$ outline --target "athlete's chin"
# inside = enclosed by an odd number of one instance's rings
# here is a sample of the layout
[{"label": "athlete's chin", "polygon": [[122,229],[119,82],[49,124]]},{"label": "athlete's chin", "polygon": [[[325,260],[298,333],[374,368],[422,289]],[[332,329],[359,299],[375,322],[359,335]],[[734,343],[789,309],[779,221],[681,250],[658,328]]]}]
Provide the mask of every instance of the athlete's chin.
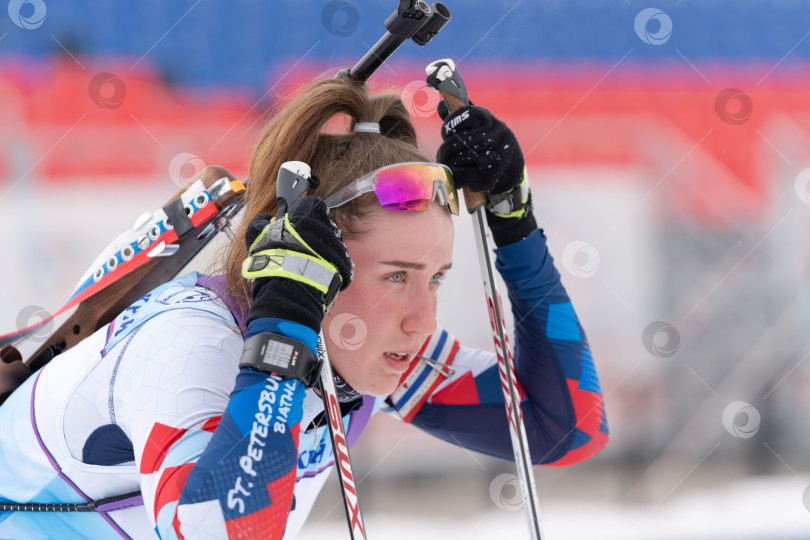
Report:
[{"label": "athlete's chin", "polygon": [[400,374],[385,373],[377,375],[371,380],[367,381],[362,385],[363,389],[361,392],[366,395],[370,395],[376,397],[386,397],[393,393],[399,382]]}]

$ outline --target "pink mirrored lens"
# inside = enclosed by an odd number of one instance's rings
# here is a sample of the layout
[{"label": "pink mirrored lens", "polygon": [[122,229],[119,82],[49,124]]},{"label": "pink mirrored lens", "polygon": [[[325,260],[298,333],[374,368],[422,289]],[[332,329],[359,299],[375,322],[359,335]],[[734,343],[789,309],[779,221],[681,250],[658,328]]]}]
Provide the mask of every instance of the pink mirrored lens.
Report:
[{"label": "pink mirrored lens", "polygon": [[[379,171],[375,176],[375,193],[381,205],[388,210],[397,211],[407,211],[424,210],[428,208],[433,198],[434,181],[438,179],[447,184],[447,176],[445,171],[442,167],[428,166],[420,164],[402,165]],[[457,213],[457,204],[453,193],[450,193],[452,210]],[[451,185],[448,191],[453,190]]]}]

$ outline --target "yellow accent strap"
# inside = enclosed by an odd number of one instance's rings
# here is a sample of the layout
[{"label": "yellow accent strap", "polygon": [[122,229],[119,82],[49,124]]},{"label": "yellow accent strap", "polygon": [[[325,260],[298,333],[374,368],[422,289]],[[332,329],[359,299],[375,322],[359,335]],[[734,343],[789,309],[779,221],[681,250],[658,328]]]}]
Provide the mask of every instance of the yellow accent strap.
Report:
[{"label": "yellow accent strap", "polygon": [[244,278],[252,280],[259,278],[282,277],[295,280],[311,286],[326,295],[334,277],[338,272],[334,266],[323,259],[306,254],[282,249],[270,249],[250,255],[242,264],[242,274]]}]

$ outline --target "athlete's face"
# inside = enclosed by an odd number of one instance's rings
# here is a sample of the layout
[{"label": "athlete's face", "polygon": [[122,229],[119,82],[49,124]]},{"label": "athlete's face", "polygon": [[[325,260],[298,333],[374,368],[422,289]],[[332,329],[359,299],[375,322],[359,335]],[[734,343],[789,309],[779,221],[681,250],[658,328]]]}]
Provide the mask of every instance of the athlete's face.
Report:
[{"label": "athlete's face", "polygon": [[438,204],[433,204],[425,212],[391,212],[379,208],[375,210],[366,233],[356,240],[347,240],[346,244],[354,265],[354,277],[350,286],[339,294],[334,305],[324,318],[323,327],[330,359],[336,371],[357,391],[376,396],[385,396],[391,393],[428,336],[436,330],[437,294],[441,279],[450,268],[454,235],[450,214]]}]

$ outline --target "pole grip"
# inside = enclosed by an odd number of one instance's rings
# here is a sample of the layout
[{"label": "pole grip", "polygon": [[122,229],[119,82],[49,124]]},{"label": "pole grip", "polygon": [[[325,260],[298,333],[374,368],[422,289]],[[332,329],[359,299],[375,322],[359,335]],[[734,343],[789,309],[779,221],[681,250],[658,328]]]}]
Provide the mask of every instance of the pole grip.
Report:
[{"label": "pole grip", "polygon": [[[486,203],[487,201],[486,194],[482,192],[472,192],[466,187],[462,188],[465,204],[470,214],[474,213],[478,207]],[[448,112],[451,113],[469,104],[466,103],[456,96],[447,92],[441,91],[439,92],[445,100],[448,106]]]}]

